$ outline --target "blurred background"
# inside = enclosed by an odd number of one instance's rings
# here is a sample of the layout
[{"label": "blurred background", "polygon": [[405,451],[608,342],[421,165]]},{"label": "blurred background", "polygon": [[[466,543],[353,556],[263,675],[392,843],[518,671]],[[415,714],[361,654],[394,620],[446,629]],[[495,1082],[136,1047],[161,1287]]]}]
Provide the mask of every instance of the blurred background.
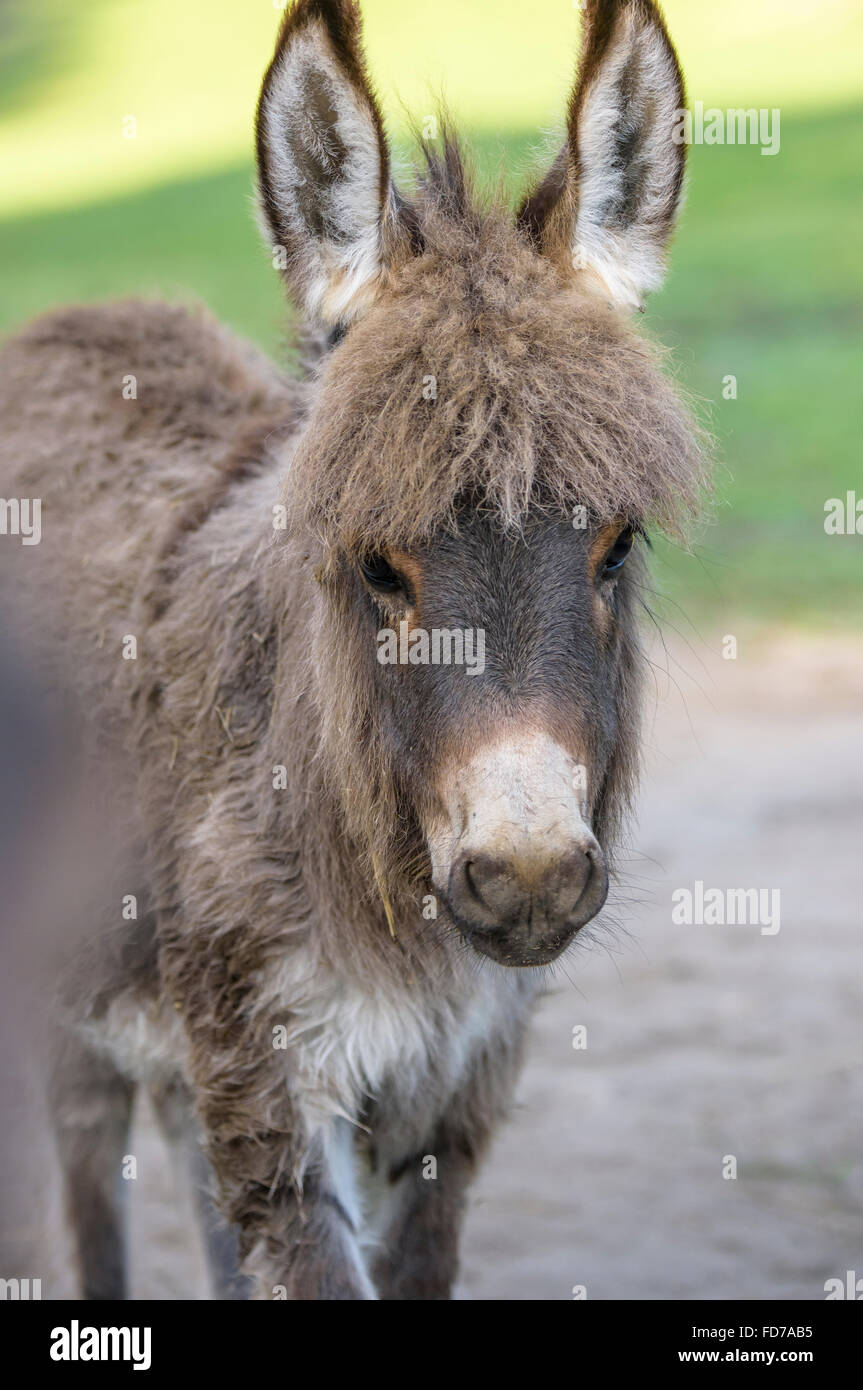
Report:
[{"label": "blurred background", "polygon": [[[712,517],[687,553],[659,545],[655,565],[659,614],[641,815],[615,896],[581,952],[559,969],[540,1014],[516,1110],[474,1195],[465,1247],[463,1297],[569,1299],[577,1286],[603,1298],[823,1298],[825,1280],[863,1272],[863,973],[859,870],[863,817],[862,536],[824,534],[824,502],[863,488],[863,257],[859,248],[863,214],[863,7],[854,0],[667,0],[664,9],[686,73],[690,104],[780,110],[780,152],[766,157],[756,145],[691,148],[689,193],[666,284],[646,316],[716,439],[717,495]],[[133,294],[201,299],[237,330],[281,355],[288,311],[252,219],[252,110],[283,6],[258,0],[0,0],[0,332],[58,303]],[[410,162],[406,114],[423,119],[443,94],[473,145],[482,174],[494,183],[503,167],[513,196],[556,139],[573,73],[580,11],[568,0],[364,0],[367,53],[401,161]],[[137,1297],[197,1298],[206,1288],[195,1241],[146,1109],[139,1115],[133,1289]],[[43,1116],[34,1089],[25,1116],[6,1127],[18,1136],[5,1273],[45,1277],[45,1298],[73,1290]],[[694,883],[782,890],[782,930],[674,925],[671,892]],[[19,1028],[8,1024],[4,1058],[22,1058]],[[37,898],[12,916],[38,925]],[[573,1028],[587,1027],[587,1049],[573,1049]]]}]

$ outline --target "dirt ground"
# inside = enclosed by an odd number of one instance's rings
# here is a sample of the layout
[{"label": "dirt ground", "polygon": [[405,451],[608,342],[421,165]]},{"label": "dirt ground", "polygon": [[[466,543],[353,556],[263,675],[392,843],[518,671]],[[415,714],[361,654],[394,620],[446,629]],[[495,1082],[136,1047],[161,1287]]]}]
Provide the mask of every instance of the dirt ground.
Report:
[{"label": "dirt ground", "polygon": [[[612,902],[576,952],[560,966],[539,1009],[516,1106],[472,1195],[458,1298],[570,1300],[579,1289],[590,1299],[823,1299],[825,1280],[863,1269],[863,933],[859,907],[863,828],[863,641],[792,636],[741,638],[737,660],[722,660],[720,641],[655,650],[655,711],[647,729],[648,764],[632,846]],[[136,1298],[206,1298],[201,1252],[149,1112],[141,1108],[131,1149],[140,1164],[132,1211],[133,1293]],[[43,1276],[43,1297],[67,1296],[73,1289],[49,1150],[19,1067],[14,1084],[20,1104],[7,1190],[16,1190],[3,1274]],[[672,893],[701,880],[706,888],[780,889],[780,929],[773,935],[754,925],[675,925]],[[573,1047],[573,1029],[586,1027],[586,1047]]]}]

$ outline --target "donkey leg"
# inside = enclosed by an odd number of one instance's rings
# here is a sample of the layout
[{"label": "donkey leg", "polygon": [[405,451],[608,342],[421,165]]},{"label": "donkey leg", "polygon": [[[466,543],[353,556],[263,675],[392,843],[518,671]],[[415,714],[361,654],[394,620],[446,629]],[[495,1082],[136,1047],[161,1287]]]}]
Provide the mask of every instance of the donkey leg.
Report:
[{"label": "donkey leg", "polygon": [[123,1181],[121,1167],[127,1145],[135,1087],[133,1082],[119,1072],[108,1057],[94,1048],[73,1032],[63,1035],[52,1072],[49,1097],[62,1172],[66,1213],[74,1237],[80,1273],[82,1297],[89,1300],[122,1300],[127,1297],[126,1252],[126,1212],[127,1184]]},{"label": "donkey leg", "polygon": [[458,1250],[466,1203],[467,1189],[475,1173],[475,1163],[470,1153],[454,1142],[444,1123],[423,1151],[398,1166],[389,1176],[395,1190],[392,1195],[393,1215],[381,1249],[375,1255],[370,1272],[381,1300],[446,1300],[450,1298],[458,1269]]},{"label": "donkey leg", "polygon": [[[466,1207],[467,1191],[492,1135],[508,1109],[521,1064],[525,1017],[510,1033],[487,1039],[459,1087],[452,1095],[443,1114],[432,1120],[423,1144],[407,1157],[397,1158],[383,1176],[390,1188],[386,1201],[390,1217],[370,1267],[379,1298],[386,1300],[449,1300],[458,1271],[459,1244]],[[387,1108],[390,1120],[382,1132],[397,1133],[399,1110],[390,1096]],[[386,1147],[393,1153],[391,1137]]]},{"label": "donkey leg", "polygon": [[222,1216],[212,1192],[212,1169],[203,1151],[199,1147],[192,1159],[191,1176],[199,1220],[203,1234],[215,1299],[237,1301],[251,1299],[254,1283],[241,1272],[238,1235]]},{"label": "donkey leg", "polygon": [[177,1077],[151,1084],[150,1093],[159,1127],[171,1150],[182,1179],[190,1184],[204,1244],[214,1299],[222,1301],[244,1300],[251,1297],[252,1283],[241,1273],[237,1233],[229,1225],[220,1212],[212,1194],[213,1174],[201,1144],[199,1128],[195,1118],[191,1095],[181,1078]]},{"label": "donkey leg", "polygon": [[359,1218],[350,1169],[347,1144],[340,1133],[342,1121],[335,1121],[336,1135],[306,1140],[301,1124],[295,1126],[286,1115],[283,1130],[252,1135],[238,1134],[229,1144],[211,1139],[211,1152],[224,1203],[240,1234],[240,1249],[257,1281],[256,1298],[295,1301],[347,1301],[377,1298],[358,1244]]}]

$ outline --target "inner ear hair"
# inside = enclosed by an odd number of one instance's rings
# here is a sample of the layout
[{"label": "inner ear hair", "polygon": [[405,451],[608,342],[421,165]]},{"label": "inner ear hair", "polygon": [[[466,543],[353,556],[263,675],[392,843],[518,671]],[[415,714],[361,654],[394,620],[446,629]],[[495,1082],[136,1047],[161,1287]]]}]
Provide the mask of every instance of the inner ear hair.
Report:
[{"label": "inner ear hair", "polygon": [[682,198],[686,145],[674,136],[685,102],[682,74],[658,6],[651,0],[587,0],[579,71],[568,105],[566,142],[545,177],[521,204],[517,223],[536,247],[571,273],[587,272],[614,304],[641,309],[645,295],[663,281],[665,254]]},{"label": "inner ear hair", "polygon": [[259,98],[256,123],[259,199],[264,227],[273,244],[274,258],[298,301],[312,319],[332,329],[345,326],[372,302],[401,238],[404,206],[391,185],[389,150],[378,105],[369,81],[362,52],[359,9],[353,0],[298,0],[286,13]]}]

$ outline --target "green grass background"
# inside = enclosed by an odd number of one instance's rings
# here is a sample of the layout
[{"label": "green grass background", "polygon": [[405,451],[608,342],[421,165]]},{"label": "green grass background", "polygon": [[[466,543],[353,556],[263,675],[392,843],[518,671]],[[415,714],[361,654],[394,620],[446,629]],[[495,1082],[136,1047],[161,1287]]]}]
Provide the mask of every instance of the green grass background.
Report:
[{"label": "green grass background", "polygon": [[[714,517],[688,554],[658,546],[656,576],[673,623],[734,627],[747,621],[794,622],[828,628],[859,625],[863,614],[863,536],[825,536],[823,502],[852,488],[863,499],[863,254],[863,160],[863,6],[853,0],[671,0],[665,9],[687,72],[690,99],[718,106],[779,107],[782,149],[770,158],[753,146],[692,148],[689,193],[667,285],[649,307],[650,330],[672,347],[680,381],[699,399],[717,440],[717,498]],[[0,0],[0,331],[58,303],[136,293],[202,298],[227,321],[278,355],[287,312],[252,220],[251,113],[279,15],[269,0]],[[578,34],[578,8],[559,0],[365,0],[367,50],[398,150],[406,158],[405,111],[423,117],[442,92],[474,144],[480,168],[494,179],[503,162],[516,189],[562,116]],[[722,399],[722,380],[737,377],[737,400]],[[122,136],[127,115],[137,119],[136,139]]]}]

